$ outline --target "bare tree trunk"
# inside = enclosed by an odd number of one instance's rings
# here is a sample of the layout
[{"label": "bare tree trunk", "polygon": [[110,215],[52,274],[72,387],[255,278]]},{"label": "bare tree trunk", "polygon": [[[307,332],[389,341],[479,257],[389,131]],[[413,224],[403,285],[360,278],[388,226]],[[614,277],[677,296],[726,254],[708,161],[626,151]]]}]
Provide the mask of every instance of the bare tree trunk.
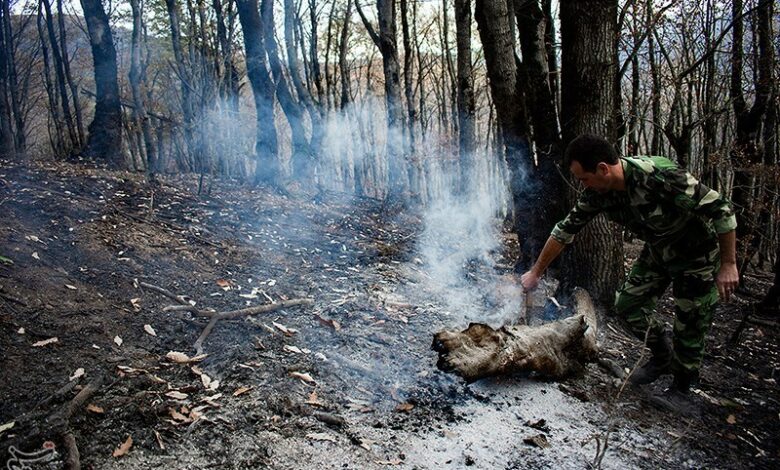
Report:
[{"label": "bare tree trunk", "polygon": [[554,95],[550,88],[547,50],[545,44],[546,18],[538,0],[529,1],[515,0],[515,9],[517,17],[520,42],[523,58],[523,68],[528,90],[526,94],[529,113],[533,127],[533,137],[536,145],[538,166],[535,170],[535,180],[530,181],[526,204],[532,206],[534,224],[530,224],[530,230],[522,244],[520,264],[524,269],[534,261],[524,257],[531,253],[539,253],[555,223],[563,216],[564,189],[558,171],[562,158],[562,146]]},{"label": "bare tree trunk", "polygon": [[470,0],[455,0],[456,43],[457,47],[457,84],[459,160],[460,166],[460,191],[467,191],[470,183],[467,179],[473,176],[472,172],[474,160],[476,155],[475,116],[476,110],[473,79],[473,70],[471,58],[471,27],[472,17]]},{"label": "bare tree trunk", "polygon": [[78,139],[76,146],[80,148],[85,144],[85,137],[83,125],[83,115],[79,99],[78,87],[73,79],[70,67],[70,58],[68,53],[65,20],[65,15],[63,9],[63,4],[62,0],[57,0],[58,22],[60,37],[60,45],[62,52],[65,78],[69,87],[71,94],[76,122],[77,135]]},{"label": "bare tree trunk", "polygon": [[[57,92],[52,80],[49,52],[45,33],[44,20],[44,15],[42,5],[39,1],[37,17],[37,27],[39,36],[41,43],[43,63],[43,75],[48,99],[50,115],[53,122],[54,132],[54,136],[50,138],[52,146],[52,151],[56,154],[63,151],[64,147],[64,137],[63,126],[60,117],[60,110]],[[51,137],[51,127],[49,130]]]},{"label": "bare tree trunk", "polygon": [[276,96],[285,114],[291,129],[292,147],[291,165],[293,178],[301,182],[311,180],[314,168],[314,160],[303,124],[303,113],[299,104],[292,95],[287,79],[283,72],[281,60],[279,59],[278,48],[274,34],[274,21],[273,0],[261,0],[261,8],[264,36],[264,44],[269,61],[270,68],[275,82]]},{"label": "bare tree trunk", "polygon": [[263,43],[263,26],[260,18],[257,0],[237,0],[238,13],[243,32],[246,57],[247,74],[249,78],[253,92],[256,110],[256,123],[257,131],[255,149],[257,164],[255,171],[255,182],[263,182],[276,185],[281,172],[278,157],[278,145],[273,113],[274,95],[274,87],[266,63],[265,49]]},{"label": "bare tree trunk", "polygon": [[88,128],[89,134],[85,154],[94,157],[105,158],[112,167],[124,167],[124,157],[122,151],[122,115],[117,76],[117,69],[116,52],[108,19],[100,0],[81,0],[89,34],[92,51],[96,89],[96,103],[94,117]]},{"label": "bare tree trunk", "polygon": [[[512,226],[523,245],[533,238],[533,231],[528,222],[533,220],[533,209],[529,203],[530,189],[528,177],[533,171],[532,166],[533,157],[531,153],[529,139],[530,127],[524,103],[518,87],[518,73],[514,50],[514,39],[510,26],[512,19],[506,0],[476,0],[475,15],[483,47],[491,93],[495,107],[498,126],[503,144],[497,153],[505,158],[510,176],[510,189],[513,205]],[[528,252],[520,256],[531,256]]]},{"label": "bare tree trunk", "polygon": [[317,0],[308,0],[309,4],[309,10],[311,26],[310,53],[310,61],[312,72],[312,77],[316,90],[319,104],[321,109],[325,106],[324,96],[324,92],[322,84],[322,79],[318,55],[318,35]]},{"label": "bare tree trunk", "polygon": [[[562,68],[562,125],[564,142],[569,142],[580,134],[589,133],[599,135],[614,143],[617,135],[614,94],[618,92],[615,79],[617,68],[616,34],[617,0],[563,0],[561,4]],[[610,304],[614,301],[614,293],[623,275],[622,239],[621,231],[610,225],[602,215],[593,220],[578,236],[572,247],[567,250],[562,261],[562,281],[569,286],[582,286],[602,302]]]},{"label": "bare tree trunk", "polygon": [[341,104],[340,108],[343,110],[348,106],[351,101],[351,81],[349,75],[349,69],[347,61],[347,53],[349,33],[349,28],[351,17],[352,0],[347,0],[347,3],[340,37],[339,48],[339,57],[338,61],[341,80]]},{"label": "bare tree trunk", "polygon": [[133,117],[136,125],[140,127],[143,137],[146,159],[145,166],[148,175],[153,175],[157,170],[157,161],[154,142],[150,123],[146,111],[141,88],[142,69],[141,58],[142,14],[140,0],[130,0],[132,12],[133,24],[131,50],[131,67],[129,73],[129,80],[131,88],[134,106],[133,113]]},{"label": "bare tree trunk", "polygon": [[180,88],[182,103],[183,128],[187,148],[189,149],[190,157],[194,157],[196,161],[196,165],[200,165],[200,156],[193,133],[193,107],[192,103],[190,78],[185,66],[185,61],[182,46],[178,6],[176,0],[165,0],[167,10],[170,24],[172,44],[175,62],[174,66],[180,82]]},{"label": "bare tree trunk", "polygon": [[[650,152],[651,155],[659,155],[661,152],[661,139],[662,135],[661,116],[661,86],[660,73],[657,62],[655,47],[654,34],[648,35],[648,54],[652,84],[651,95],[651,99],[652,138]],[[652,16],[652,10],[653,0],[648,0],[646,7],[648,11],[648,21]]]},{"label": "bare tree trunk", "polygon": [[[16,148],[14,135],[12,127],[12,112],[8,102],[9,82],[9,60],[8,56],[12,54],[13,49],[6,47],[7,39],[4,34],[0,36],[0,156],[5,157],[13,157],[16,153]],[[4,0],[3,5],[2,18],[3,26],[8,20]]]},{"label": "bare tree trunk", "polygon": [[[232,40],[228,33],[228,29],[225,23],[223,6],[221,0],[213,0],[213,7],[215,12],[217,28],[217,37],[221,52],[221,65],[223,69],[223,77],[221,89],[224,97],[229,104],[232,112],[237,113],[239,104],[239,96],[240,76],[234,58]],[[228,0],[227,13],[232,15],[233,0]]]},{"label": "bare tree trunk", "polygon": [[20,94],[16,61],[14,55],[16,48],[15,37],[13,31],[12,17],[9,6],[10,0],[2,0],[2,32],[4,39],[7,79],[7,90],[10,97],[10,111],[13,116],[13,121],[8,123],[13,133],[14,152],[22,153],[26,151],[26,125],[22,110],[22,101]]},{"label": "bare tree trunk", "polygon": [[733,200],[737,208],[737,225],[738,254],[740,265],[740,272],[743,272],[756,251],[758,243],[755,237],[754,228],[760,218],[761,204],[756,204],[758,174],[756,170],[762,161],[759,146],[761,124],[774,94],[774,69],[775,65],[771,18],[774,2],[765,0],[758,6],[757,24],[758,48],[757,73],[754,77],[755,100],[749,109],[742,90],[743,60],[743,37],[742,0],[734,0],[732,5],[733,29],[732,52],[731,56],[732,66],[730,93],[736,120],[736,135],[730,157],[734,166]]},{"label": "bare tree trunk", "polygon": [[320,111],[314,102],[308,88],[304,86],[301,76],[301,69],[296,49],[295,34],[295,28],[296,14],[294,9],[292,0],[284,0],[285,4],[285,38],[289,69],[289,73],[297,94],[307,111],[310,119],[312,128],[311,135],[310,147],[312,154],[312,158],[316,160],[321,149],[324,133]]},{"label": "bare tree trunk", "polygon": [[74,125],[69,102],[62,53],[55,34],[53,18],[48,0],[40,0],[44,7],[46,14],[46,24],[54,65],[56,79],[61,99],[60,103],[62,107],[63,115],[68,132],[71,148],[78,147],[79,140]]},{"label": "bare tree trunk", "polygon": [[389,168],[389,194],[397,197],[401,195],[406,186],[404,171],[405,164],[404,157],[400,144],[395,136],[401,129],[404,120],[401,96],[400,75],[396,37],[396,23],[395,0],[377,0],[378,34],[363,13],[357,1],[355,3],[359,14],[370,36],[382,54],[386,106],[387,112],[388,135],[386,152]]},{"label": "bare tree trunk", "polygon": [[413,82],[413,62],[414,58],[413,49],[411,44],[409,23],[408,18],[409,12],[407,0],[400,0],[400,6],[402,26],[402,39],[404,54],[404,67],[403,72],[404,88],[404,92],[407,108],[407,121],[404,127],[405,133],[404,151],[408,154],[413,154],[415,150],[415,134],[416,108],[414,99]]}]

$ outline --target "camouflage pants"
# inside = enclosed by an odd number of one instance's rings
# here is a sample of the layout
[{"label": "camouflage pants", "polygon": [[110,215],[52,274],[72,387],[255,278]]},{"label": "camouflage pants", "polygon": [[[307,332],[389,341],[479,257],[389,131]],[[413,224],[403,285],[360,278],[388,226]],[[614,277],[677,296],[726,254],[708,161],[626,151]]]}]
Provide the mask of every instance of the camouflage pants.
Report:
[{"label": "camouflage pants", "polygon": [[676,316],[673,327],[674,357],[672,361],[672,373],[697,374],[704,354],[705,338],[710,326],[714,309],[718,299],[715,277],[720,259],[718,246],[714,235],[703,239],[696,237],[685,243],[660,249],[646,245],[630,272],[626,281],[617,294],[615,307],[618,315],[626,322],[634,335],[643,340],[646,334],[648,346],[659,341],[664,332],[664,324],[654,314],[655,305],[670,283],[672,282]]}]

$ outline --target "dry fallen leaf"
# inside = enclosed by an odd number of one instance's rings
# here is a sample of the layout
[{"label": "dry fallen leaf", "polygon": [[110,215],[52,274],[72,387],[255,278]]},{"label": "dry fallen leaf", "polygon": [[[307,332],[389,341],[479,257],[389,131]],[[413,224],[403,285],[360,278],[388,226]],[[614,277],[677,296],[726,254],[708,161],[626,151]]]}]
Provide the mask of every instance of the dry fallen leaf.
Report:
[{"label": "dry fallen leaf", "polygon": [[124,443],[121,444],[118,448],[113,451],[113,457],[117,458],[126,455],[129,451],[132,446],[133,442],[132,437],[128,436]]},{"label": "dry fallen leaf", "polygon": [[183,364],[191,362],[191,358],[185,354],[180,352],[175,351],[171,351],[166,354],[166,358],[173,362]]},{"label": "dry fallen leaf", "polygon": [[285,326],[277,322],[272,322],[273,325],[280,331],[287,336],[292,336],[298,331]]},{"label": "dry fallen leaf", "polygon": [[402,403],[398,405],[397,404],[396,411],[403,412],[407,412],[413,409],[414,405],[410,403],[406,402],[407,403]]},{"label": "dry fallen leaf", "polygon": [[298,354],[303,354],[303,351],[299,348],[295,346],[290,345],[286,345],[282,348],[286,351]]},{"label": "dry fallen leaf", "polygon": [[182,422],[189,422],[192,420],[186,416],[182,414],[176,410],[170,407],[169,412],[169,413],[174,420]]},{"label": "dry fallen leaf", "polygon": [[87,411],[98,414],[103,414],[105,410],[101,407],[97,405],[93,404],[89,404],[86,408]]},{"label": "dry fallen leaf", "polygon": [[290,372],[290,375],[294,377],[302,380],[309,383],[315,383],[315,380],[307,373],[294,372]]},{"label": "dry fallen leaf", "polygon": [[121,347],[121,346],[123,343],[123,341],[121,337],[117,335],[118,336],[115,336],[113,340],[116,345]]},{"label": "dry fallen leaf", "polygon": [[188,395],[184,393],[177,391],[173,390],[175,391],[170,391],[164,394],[168,397],[177,400],[183,400],[189,397],[188,396]]},{"label": "dry fallen leaf", "polygon": [[57,337],[53,337],[48,339],[36,342],[31,345],[34,347],[40,347],[59,342]]},{"label": "dry fallen leaf", "polygon": [[32,255],[33,258],[37,260],[40,260],[40,258],[38,254],[38,252],[33,252]]},{"label": "dry fallen leaf", "polygon": [[85,375],[85,371],[84,368],[78,368],[74,373],[71,377],[70,375],[69,381],[72,381],[77,379]]},{"label": "dry fallen leaf", "polygon": [[233,392],[233,396],[236,397],[246,393],[251,390],[252,390],[252,387],[243,386],[238,388]]},{"label": "dry fallen leaf", "polygon": [[141,310],[140,303],[141,298],[134,298],[130,299],[130,302],[135,311],[139,311]]},{"label": "dry fallen leaf", "polygon": [[318,395],[316,391],[312,391],[308,399],[305,403],[310,405],[317,406],[324,406],[324,404],[318,399]]},{"label": "dry fallen leaf", "polygon": [[77,290],[77,287],[72,285],[66,284],[65,283],[65,287],[71,290]]},{"label": "dry fallen leaf", "polygon": [[155,436],[158,444],[161,450],[164,450],[165,448],[162,438],[160,434],[157,430],[154,430]]},{"label": "dry fallen leaf", "polygon": [[731,414],[730,414],[727,418],[726,420],[728,424],[732,424],[732,425],[736,423],[736,419],[735,415]]},{"label": "dry fallen leaf", "polygon": [[364,449],[368,451],[370,451],[372,446],[376,441],[368,439],[362,438],[359,439],[360,443],[359,446]]},{"label": "dry fallen leaf", "polygon": [[0,434],[8,430],[12,429],[15,425],[15,421],[10,421],[12,422],[5,423],[1,425],[0,426]]},{"label": "dry fallen leaf", "polygon": [[17,333],[21,335],[25,334],[26,331],[25,328],[21,327],[17,330]]},{"label": "dry fallen leaf", "polygon": [[322,441],[337,442],[335,437],[329,434],[325,433],[310,433],[305,436],[313,440]]},{"label": "dry fallen leaf", "polygon": [[147,324],[145,324],[144,327],[145,332],[152,336],[154,336],[156,337],[157,335],[155,331],[151,325]]},{"label": "dry fallen leaf", "polygon": [[204,373],[203,373],[199,375],[203,386],[205,389],[209,389],[211,385],[211,379],[209,376]]}]

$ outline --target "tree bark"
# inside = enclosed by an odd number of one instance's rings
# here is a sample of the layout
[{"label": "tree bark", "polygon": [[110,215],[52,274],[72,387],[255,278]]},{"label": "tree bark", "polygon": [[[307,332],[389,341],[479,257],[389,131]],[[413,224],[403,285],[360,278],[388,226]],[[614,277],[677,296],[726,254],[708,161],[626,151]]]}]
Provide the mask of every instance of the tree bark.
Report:
[{"label": "tree bark", "polygon": [[276,96],[291,128],[292,150],[291,162],[292,172],[292,177],[299,182],[305,182],[312,178],[314,168],[314,160],[303,124],[303,113],[301,107],[292,94],[286,77],[283,70],[274,33],[274,19],[273,0],[261,0],[261,15],[263,26],[264,44],[268,58],[276,92]]},{"label": "tree bark", "polygon": [[[538,253],[541,249],[554,225],[564,215],[563,202],[563,186],[559,173],[562,154],[562,144],[554,95],[549,80],[548,54],[545,45],[546,23],[551,20],[545,17],[541,4],[537,1],[515,0],[515,9],[517,17],[520,42],[523,58],[523,70],[527,85],[526,98],[533,130],[533,137],[536,147],[538,163],[526,203],[532,206],[534,223],[522,244],[521,254]],[[521,258],[519,262],[524,268],[529,266],[534,260]]]},{"label": "tree bark", "polygon": [[[503,144],[497,153],[505,158],[509,174],[509,183],[513,206],[513,232],[517,233],[522,245],[532,239],[534,231],[529,222],[533,220],[533,207],[528,202],[532,193],[529,177],[533,171],[529,137],[530,129],[524,101],[519,89],[519,75],[515,53],[514,38],[509,24],[513,20],[506,0],[477,0],[475,7],[475,15],[483,47],[491,93],[495,107],[500,136]],[[523,252],[520,257],[528,257],[531,253]]]},{"label": "tree bark", "polygon": [[[568,143],[580,134],[587,133],[599,135],[614,143],[617,136],[614,95],[617,91],[615,77],[617,70],[616,32],[617,0],[562,0],[561,5],[562,68],[562,113],[563,142]],[[621,231],[612,225],[601,214],[582,230],[571,247],[567,249],[562,259],[562,283],[569,287],[582,286],[601,302],[611,305],[614,300],[614,293],[623,275],[622,239]],[[572,200],[576,197],[576,193],[570,193]]]},{"label": "tree bark", "polygon": [[63,116],[68,132],[71,148],[77,148],[79,144],[78,136],[75,129],[68,96],[66,80],[63,61],[68,59],[64,59],[55,33],[53,17],[49,3],[49,0],[40,0],[44,7],[46,14],[46,26],[49,38],[54,66],[56,80],[61,98],[60,103],[62,107]]},{"label": "tree bark", "polygon": [[440,354],[437,364],[439,369],[459,375],[469,382],[492,376],[534,371],[551,378],[561,378],[582,370],[585,363],[592,361],[596,358],[598,351],[597,338],[597,320],[595,310],[589,295],[581,288],[573,293],[574,316],[535,327],[524,325],[504,326],[496,330],[485,324],[473,323],[461,332],[445,330],[435,334],[432,348]]},{"label": "tree bark", "polygon": [[254,178],[256,183],[262,182],[277,185],[280,174],[280,168],[278,158],[278,144],[273,112],[274,96],[274,89],[270,74],[267,68],[265,50],[263,43],[263,26],[260,18],[257,0],[237,0],[237,8],[243,32],[246,55],[247,74],[249,78],[253,92],[256,110],[256,133],[255,154],[257,161]]},{"label": "tree bark", "polygon": [[470,183],[469,178],[474,176],[472,172],[476,155],[475,117],[476,111],[473,78],[473,69],[471,55],[471,30],[472,16],[470,0],[455,0],[455,5],[457,82],[458,128],[458,138],[460,173],[460,182],[459,187],[461,191],[468,191]]},{"label": "tree bark", "polygon": [[77,135],[78,139],[76,146],[80,148],[85,143],[85,138],[83,124],[83,115],[79,99],[78,87],[73,78],[70,66],[70,58],[68,53],[65,17],[62,0],[57,0],[58,21],[60,38],[60,45],[62,52],[64,71],[65,78],[70,90],[73,102],[73,106],[76,122]]},{"label": "tree bark", "polygon": [[[9,110],[13,117],[13,122],[8,122],[13,134],[14,152],[22,153],[26,151],[26,125],[22,109],[22,100],[20,93],[15,53],[16,47],[16,39],[13,31],[12,16],[10,10],[9,0],[2,0],[2,17],[3,15],[2,33],[4,36],[4,41],[8,92],[10,99],[10,105]],[[25,29],[21,26],[20,30]]]},{"label": "tree bark", "polygon": [[406,186],[404,168],[406,163],[399,140],[396,136],[402,128],[404,119],[401,96],[400,73],[397,44],[395,0],[377,0],[378,34],[365,16],[356,0],[355,4],[358,12],[370,36],[382,55],[385,98],[387,114],[387,135],[386,152],[389,169],[389,178],[388,191],[391,196],[400,197]]},{"label": "tree bark", "polygon": [[88,127],[89,136],[85,152],[88,156],[103,158],[107,160],[111,166],[118,168],[124,167],[124,157],[122,151],[122,116],[117,76],[117,69],[116,52],[108,19],[100,0],[80,0],[88,29],[92,51],[96,89],[96,102],[94,118]]},{"label": "tree bark", "polygon": [[730,93],[736,120],[736,135],[730,156],[734,167],[733,200],[737,209],[737,237],[740,272],[744,271],[757,249],[757,241],[754,228],[761,218],[762,204],[756,204],[757,190],[759,175],[755,172],[763,160],[760,148],[760,131],[762,122],[774,94],[774,69],[775,65],[772,30],[772,16],[774,1],[762,0],[757,9],[758,58],[757,63],[758,73],[754,75],[755,98],[752,106],[748,107],[742,89],[743,61],[743,40],[744,28],[742,15],[743,4],[742,0],[734,0],[732,5],[733,33],[731,60],[732,67]]},{"label": "tree bark", "polygon": [[141,55],[142,23],[142,12],[140,4],[140,0],[130,0],[133,22],[133,26],[131,44],[131,65],[129,73],[129,80],[134,104],[133,117],[136,125],[140,127],[143,138],[146,156],[145,167],[148,175],[150,176],[157,172],[157,161],[155,144],[152,135],[152,131],[148,116],[146,112],[143,96],[141,89],[142,73]]}]

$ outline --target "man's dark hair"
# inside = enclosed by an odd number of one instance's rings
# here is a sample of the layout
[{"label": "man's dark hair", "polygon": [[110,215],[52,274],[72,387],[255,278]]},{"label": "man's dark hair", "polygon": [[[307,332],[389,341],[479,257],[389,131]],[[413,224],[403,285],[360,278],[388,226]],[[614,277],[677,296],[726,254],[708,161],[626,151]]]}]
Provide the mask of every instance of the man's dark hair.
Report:
[{"label": "man's dark hair", "polygon": [[614,166],[618,161],[618,155],[614,147],[605,138],[590,134],[582,134],[570,142],[565,150],[564,159],[565,168],[569,168],[573,161],[579,162],[585,172],[595,173],[598,163],[603,162]]}]

